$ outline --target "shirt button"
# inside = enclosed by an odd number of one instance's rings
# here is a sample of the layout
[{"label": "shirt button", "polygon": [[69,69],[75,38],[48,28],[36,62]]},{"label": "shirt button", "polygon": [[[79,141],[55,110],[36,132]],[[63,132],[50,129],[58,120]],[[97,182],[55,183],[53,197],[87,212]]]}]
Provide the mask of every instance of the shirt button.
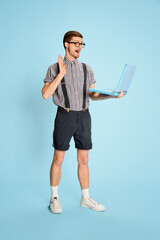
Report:
[{"label": "shirt button", "polygon": [[77,105],[79,103],[77,100]]}]

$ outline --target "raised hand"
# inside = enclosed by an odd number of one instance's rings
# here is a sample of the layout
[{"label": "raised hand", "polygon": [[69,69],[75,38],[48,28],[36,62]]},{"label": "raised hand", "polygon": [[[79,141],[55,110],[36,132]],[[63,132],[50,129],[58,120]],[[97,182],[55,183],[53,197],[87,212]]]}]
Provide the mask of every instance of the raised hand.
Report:
[{"label": "raised hand", "polygon": [[58,56],[59,69],[60,73],[64,76],[66,73],[66,67],[64,63],[63,64],[63,59],[61,55]]}]

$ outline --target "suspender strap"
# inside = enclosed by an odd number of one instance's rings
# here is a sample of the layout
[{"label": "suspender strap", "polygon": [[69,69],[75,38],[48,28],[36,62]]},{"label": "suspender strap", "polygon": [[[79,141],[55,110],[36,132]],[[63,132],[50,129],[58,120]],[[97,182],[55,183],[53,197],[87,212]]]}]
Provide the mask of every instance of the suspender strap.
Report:
[{"label": "suspender strap", "polygon": [[[67,92],[65,81],[65,80],[64,76],[62,80],[61,79],[61,83],[62,91],[64,96],[65,102],[65,107],[66,107],[68,112],[69,112],[70,106],[70,105]],[[58,69],[58,73],[59,71],[59,64],[57,62]]]},{"label": "suspender strap", "polygon": [[85,111],[86,103],[86,81],[87,73],[86,64],[82,63],[83,67],[84,75],[84,79],[83,92],[83,106],[82,104],[83,111]]}]

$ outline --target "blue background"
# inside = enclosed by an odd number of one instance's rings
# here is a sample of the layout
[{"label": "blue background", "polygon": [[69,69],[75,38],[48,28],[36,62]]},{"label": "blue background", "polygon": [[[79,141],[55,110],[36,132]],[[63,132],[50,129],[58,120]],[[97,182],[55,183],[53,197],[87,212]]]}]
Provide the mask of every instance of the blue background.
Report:
[{"label": "blue background", "polygon": [[[54,1],[48,0],[8,1],[0,0],[0,8],[1,36],[0,40],[1,102],[1,134],[0,199],[0,221],[1,231],[0,236],[2,240],[37,239],[64,239],[69,240],[89,239],[136,240],[149,239],[160,240],[159,221],[160,209],[159,205],[160,197],[159,189],[160,185],[159,169],[160,149],[159,141],[160,131],[159,125],[160,119],[159,95],[160,83],[160,4],[160,0],[124,1],[120,0],[78,1],[69,0]],[[92,119],[93,150],[89,152],[90,182],[90,196],[107,207],[106,211],[99,213],[80,207],[81,190],[77,176],[76,150],[72,139],[70,150],[66,153],[62,168],[62,175],[59,187],[59,195],[64,214],[54,215],[48,209],[50,194],[49,172],[53,156],[52,135],[56,107],[52,102],[51,98],[47,101],[42,98],[41,93],[44,78],[49,65],[57,61],[59,53],[64,57],[65,53],[62,42],[64,33],[70,30],[76,30],[83,34],[86,47],[82,50],[79,60],[86,63],[92,67],[96,80],[96,88],[115,88],[125,63],[132,63],[138,65],[137,70],[127,96],[121,99],[112,99],[100,101],[91,101],[90,108]]]}]

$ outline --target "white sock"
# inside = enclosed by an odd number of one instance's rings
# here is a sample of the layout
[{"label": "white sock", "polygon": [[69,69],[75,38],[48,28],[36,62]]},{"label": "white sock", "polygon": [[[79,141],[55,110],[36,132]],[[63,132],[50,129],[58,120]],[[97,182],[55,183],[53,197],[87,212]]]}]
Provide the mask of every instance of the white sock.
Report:
[{"label": "white sock", "polygon": [[57,197],[58,200],[58,186],[51,186],[51,192],[52,192],[51,196],[52,198]]},{"label": "white sock", "polygon": [[82,196],[84,199],[88,199],[89,197],[89,189],[90,188],[81,190],[82,194]]}]

